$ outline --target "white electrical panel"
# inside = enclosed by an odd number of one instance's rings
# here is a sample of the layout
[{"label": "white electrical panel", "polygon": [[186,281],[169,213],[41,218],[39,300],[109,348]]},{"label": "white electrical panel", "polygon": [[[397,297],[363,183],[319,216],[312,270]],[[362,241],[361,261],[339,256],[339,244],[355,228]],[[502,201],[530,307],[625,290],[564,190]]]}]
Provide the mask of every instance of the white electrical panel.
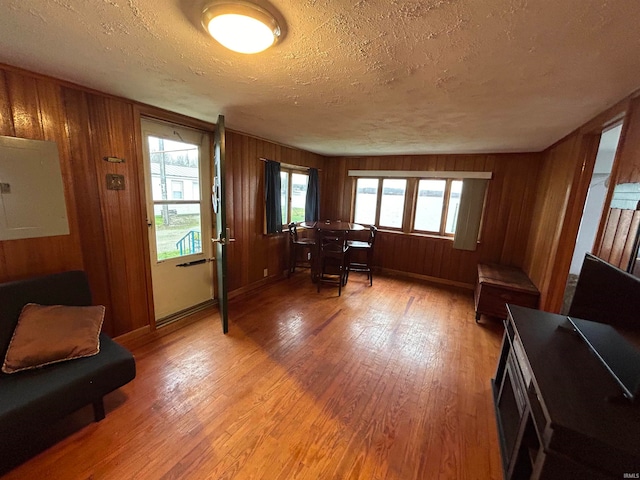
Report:
[{"label": "white electrical panel", "polygon": [[0,240],[6,240],[63,235],[69,235],[69,229],[62,177],[61,173],[57,146],[55,142],[0,136]]}]

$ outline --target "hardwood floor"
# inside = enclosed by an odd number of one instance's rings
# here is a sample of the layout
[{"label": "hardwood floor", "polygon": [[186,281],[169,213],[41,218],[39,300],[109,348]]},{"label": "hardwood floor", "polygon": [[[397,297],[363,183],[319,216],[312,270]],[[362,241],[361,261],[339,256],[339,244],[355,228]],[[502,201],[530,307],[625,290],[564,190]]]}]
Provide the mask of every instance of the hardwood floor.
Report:
[{"label": "hardwood floor", "polygon": [[471,291],[377,275],[371,288],[363,275],[352,275],[339,298],[336,289],[323,288],[318,294],[305,271],[245,298],[234,299],[230,305],[230,332],[223,337],[217,313],[201,314],[203,319],[134,350],[138,371],[136,380],[105,398],[107,417],[99,423],[91,423],[91,409],[83,409],[43,434],[43,438],[59,441],[6,474],[7,479],[272,479],[500,479],[502,475],[490,386],[503,332],[499,321],[485,319],[475,324]]}]

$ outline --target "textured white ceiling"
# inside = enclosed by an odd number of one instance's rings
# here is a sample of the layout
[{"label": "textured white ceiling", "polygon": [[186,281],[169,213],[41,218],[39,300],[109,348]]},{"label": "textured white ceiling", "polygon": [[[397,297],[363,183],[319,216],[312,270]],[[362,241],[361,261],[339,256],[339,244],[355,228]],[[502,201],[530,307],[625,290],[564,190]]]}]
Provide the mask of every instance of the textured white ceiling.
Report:
[{"label": "textured white ceiling", "polygon": [[0,61],[211,122],[224,113],[227,127],[325,155],[503,152],[541,150],[640,87],[640,0],[287,0],[255,1],[286,21],[284,39],[273,48],[252,57],[227,51],[207,35],[199,22],[204,0],[2,0],[0,15]]}]

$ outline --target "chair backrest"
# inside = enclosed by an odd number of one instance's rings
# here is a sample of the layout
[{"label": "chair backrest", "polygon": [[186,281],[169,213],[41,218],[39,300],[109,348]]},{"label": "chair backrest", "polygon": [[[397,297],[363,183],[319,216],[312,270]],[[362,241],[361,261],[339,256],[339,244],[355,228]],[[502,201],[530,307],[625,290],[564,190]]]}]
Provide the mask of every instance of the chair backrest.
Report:
[{"label": "chair backrest", "polygon": [[376,226],[371,224],[370,229],[368,242],[371,248],[373,248],[375,241],[376,235],[378,230]]},{"label": "chair backrest", "polygon": [[297,241],[298,239],[297,228],[295,222],[292,222],[288,224],[288,228],[289,232],[290,240],[292,243]]},{"label": "chair backrest", "polygon": [[344,253],[346,249],[347,233],[346,231],[330,230],[319,230],[319,241],[321,254],[323,253],[336,254],[336,253],[340,254]]}]

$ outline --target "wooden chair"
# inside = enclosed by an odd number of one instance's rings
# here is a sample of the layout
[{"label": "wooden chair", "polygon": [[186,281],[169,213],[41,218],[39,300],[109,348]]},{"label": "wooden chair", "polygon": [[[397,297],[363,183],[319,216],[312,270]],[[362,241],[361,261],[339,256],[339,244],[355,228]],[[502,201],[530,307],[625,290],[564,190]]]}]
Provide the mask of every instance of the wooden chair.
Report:
[{"label": "wooden chair", "polygon": [[[312,256],[316,243],[313,238],[299,238],[296,225],[293,221],[288,226],[290,242],[290,256],[288,277],[295,272],[296,266],[307,268],[311,267]],[[299,259],[303,256],[303,260]]]},{"label": "wooden chair", "polygon": [[320,230],[318,233],[318,267],[317,290],[319,293],[321,284],[328,284],[338,286],[338,294],[340,297],[342,288],[346,283],[346,260],[348,248],[346,239],[347,231]]},{"label": "wooden chair", "polygon": [[349,271],[364,272],[366,273],[372,287],[372,267],[374,247],[377,229],[374,225],[370,225],[369,234],[367,241],[355,240],[351,240],[347,242],[348,249],[347,268],[346,276],[348,279]]}]

